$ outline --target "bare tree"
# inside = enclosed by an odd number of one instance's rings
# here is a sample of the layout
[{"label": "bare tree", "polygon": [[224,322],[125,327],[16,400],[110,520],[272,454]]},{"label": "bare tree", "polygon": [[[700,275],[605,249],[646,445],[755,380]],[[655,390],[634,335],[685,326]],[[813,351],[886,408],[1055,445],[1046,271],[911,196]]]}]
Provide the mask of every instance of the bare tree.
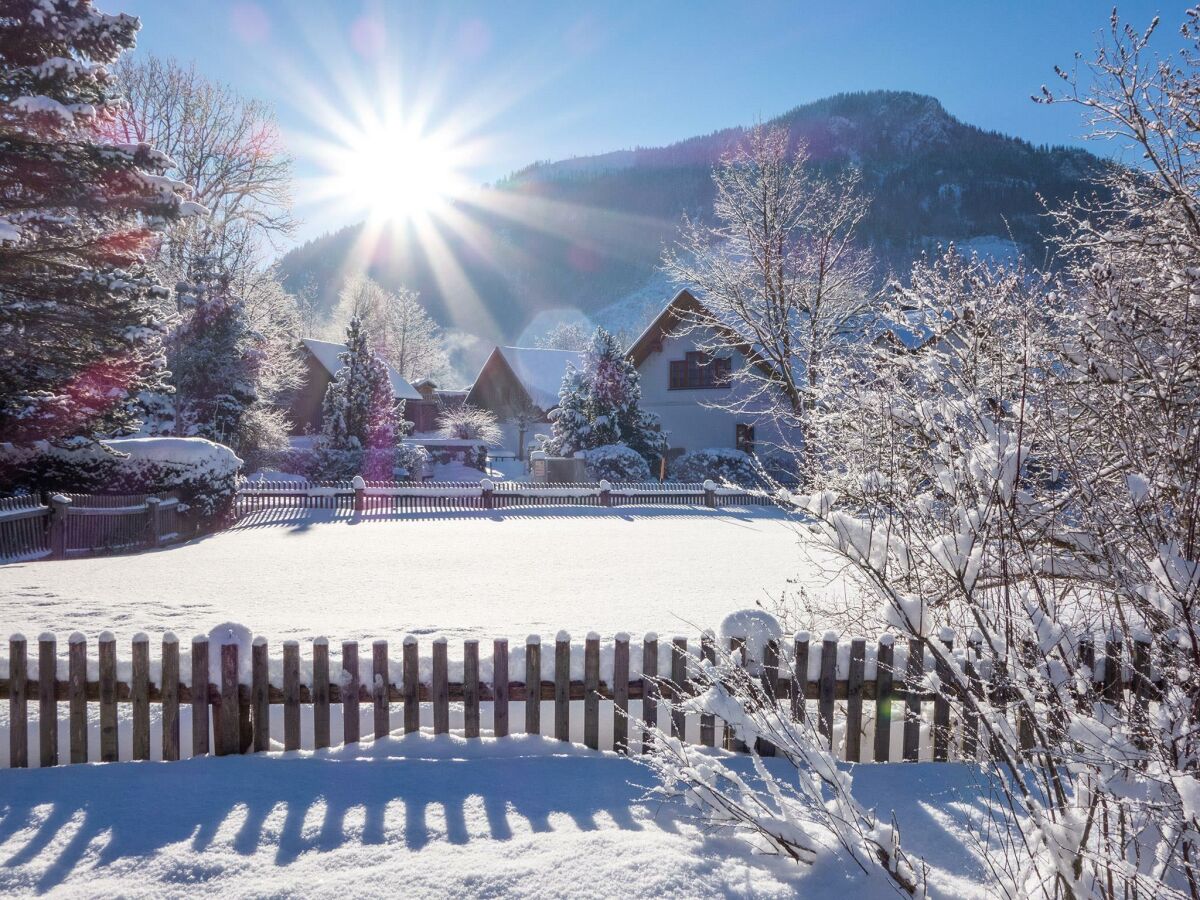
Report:
[{"label": "bare tree", "polygon": [[282,150],[273,111],[264,103],[241,96],[232,87],[208,80],[192,66],[150,55],[121,59],[114,71],[127,102],[110,127],[110,136],[122,143],[148,141],[165,152],[175,163],[174,173],[194,186],[194,198],[208,210],[208,215],[172,232],[160,250],[159,264],[170,278],[182,279],[195,258],[201,255],[219,260],[223,269],[235,276],[234,289],[241,290],[236,278],[259,267],[262,247],[290,233],[294,225],[290,214],[292,161]]},{"label": "bare tree", "polygon": [[664,257],[664,268],[673,281],[692,290],[703,305],[685,316],[684,328],[711,354],[726,355],[731,347],[748,350],[756,365],[740,367],[731,379],[746,388],[725,401],[741,410],[770,411],[782,425],[803,430],[829,358],[843,352],[879,301],[871,291],[872,265],[870,257],[855,244],[855,231],[869,208],[858,171],[850,169],[832,179],[814,171],[803,143],[793,148],[787,130],[756,126],[737,149],[723,157],[713,174],[716,191],[713,225],[685,219],[680,240]]},{"label": "bare tree", "polygon": [[390,292],[365,275],[348,278],[340,293],[331,328],[345,327],[340,324],[357,317],[372,334],[376,351],[406,379],[414,381],[421,378],[438,378],[449,369],[449,361],[441,331],[420,302],[418,294],[405,288]]}]

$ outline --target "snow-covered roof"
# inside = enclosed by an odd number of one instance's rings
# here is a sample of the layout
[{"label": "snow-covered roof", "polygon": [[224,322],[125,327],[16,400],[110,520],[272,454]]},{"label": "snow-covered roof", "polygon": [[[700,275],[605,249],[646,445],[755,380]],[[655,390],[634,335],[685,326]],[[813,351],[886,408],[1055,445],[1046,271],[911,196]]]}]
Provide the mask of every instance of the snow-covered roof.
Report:
[{"label": "snow-covered roof", "polygon": [[582,352],[535,348],[497,347],[497,349],[513,372],[533,403],[545,411],[558,406],[559,390],[568,364],[572,364],[578,369],[583,367],[584,356]]},{"label": "snow-covered roof", "polygon": [[[302,343],[318,362],[333,378],[344,365],[338,355],[346,351],[346,346],[338,343],[313,339],[303,339]],[[412,400],[421,400],[422,396],[414,387],[388,364],[388,371],[394,395],[397,399]]]}]

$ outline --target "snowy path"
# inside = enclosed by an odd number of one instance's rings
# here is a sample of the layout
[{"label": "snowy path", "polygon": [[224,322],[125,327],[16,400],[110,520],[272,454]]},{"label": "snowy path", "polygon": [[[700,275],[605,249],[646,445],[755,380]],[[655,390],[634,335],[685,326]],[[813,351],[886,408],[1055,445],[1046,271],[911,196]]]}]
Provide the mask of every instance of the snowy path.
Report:
[{"label": "snowy path", "polygon": [[353,518],[346,513],[278,510],[253,517],[237,528],[178,547],[126,556],[0,566],[0,630],[25,632],[32,640],[42,630],[56,631],[61,643],[76,628],[93,638],[101,629],[113,630],[122,642],[141,629],[155,636],[170,628],[185,641],[223,621],[239,621],[273,641],[327,635],[333,639],[397,638],[406,632],[523,640],[526,634],[597,630],[607,637],[620,630],[697,633],[700,628],[717,626],[726,613],[793,590],[792,578],[807,576],[794,524],[774,510],[645,509],[634,511],[560,508]]},{"label": "snowy path", "polygon": [[[650,774],[626,760],[539,738],[509,738],[499,742],[411,735],[343,751],[197,760],[171,764],[123,763],[45,771],[0,770],[0,895],[174,897],[204,892],[216,896],[390,896],[643,897],[779,896],[893,898],[894,890],[832,859],[802,871],[781,860],[750,855],[739,841],[700,835],[681,805],[643,800]],[[908,850],[924,856],[933,867],[934,897],[983,897],[978,861],[949,832],[961,800],[979,796],[972,769],[944,764],[907,765],[900,779],[895,767],[859,767],[855,776],[861,799],[886,811],[894,807]]]}]

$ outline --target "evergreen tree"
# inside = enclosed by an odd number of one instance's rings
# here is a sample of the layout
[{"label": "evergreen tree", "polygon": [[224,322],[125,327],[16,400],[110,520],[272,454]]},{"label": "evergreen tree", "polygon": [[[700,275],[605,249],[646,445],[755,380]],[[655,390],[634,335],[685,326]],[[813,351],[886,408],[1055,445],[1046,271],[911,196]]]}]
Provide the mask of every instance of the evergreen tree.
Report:
[{"label": "evergreen tree", "polygon": [[560,405],[551,413],[552,434],[547,446],[550,452],[565,456],[602,446],[618,444],[627,446],[651,463],[666,451],[666,441],[657,416],[640,409],[640,387],[638,374],[615,337],[601,328],[592,336],[581,371],[569,364],[560,388]]},{"label": "evergreen tree", "polygon": [[231,293],[227,276],[217,269],[212,259],[202,259],[195,265],[193,281],[181,283],[177,289],[177,299],[183,319],[168,341],[168,361],[171,383],[175,391],[175,419],[173,432],[180,435],[198,436],[236,447],[241,443],[243,419],[248,409],[258,400],[257,383],[263,356],[260,337],[250,328],[242,301]]},{"label": "evergreen tree", "polygon": [[394,397],[388,369],[372,348],[366,331],[355,317],[347,328],[346,349],[339,357],[343,364],[328,388],[323,403],[323,434],[331,448],[342,450],[376,450],[396,448],[405,431],[403,416],[404,402]]},{"label": "evergreen tree", "polygon": [[96,136],[120,103],[105,67],[133,45],[139,22],[132,16],[100,14],[88,0],[7,0],[0,21],[0,440],[64,439],[131,430],[138,425],[138,394],[164,388],[162,329],[154,302],[166,294],[142,262],[159,226],[202,210],[185,199],[186,185],[164,176],[171,160],[146,144],[102,144]]}]

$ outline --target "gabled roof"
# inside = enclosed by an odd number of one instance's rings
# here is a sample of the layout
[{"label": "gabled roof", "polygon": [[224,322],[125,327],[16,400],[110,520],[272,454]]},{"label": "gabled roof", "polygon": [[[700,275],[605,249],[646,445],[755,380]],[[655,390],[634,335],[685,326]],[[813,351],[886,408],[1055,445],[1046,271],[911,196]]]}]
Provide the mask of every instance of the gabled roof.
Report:
[{"label": "gabled roof", "polygon": [[[526,395],[531,403],[546,412],[558,406],[559,393],[563,377],[569,363],[579,369],[583,367],[584,354],[580,352],[538,348],[496,347],[485,362],[471,389],[471,393],[480,385],[486,372],[498,365],[507,370]],[[470,392],[466,401],[471,402]]]},{"label": "gabled roof", "polygon": [[[686,288],[680,290],[631,345],[626,354],[635,367],[640,367],[650,354],[661,347],[662,338],[670,335],[681,324],[688,313],[706,309],[701,302]],[[726,345],[737,349],[750,361],[763,368],[763,364],[750,343],[731,326],[714,321],[711,326],[721,332]],[[707,318],[713,318],[710,313]]]},{"label": "gabled roof", "polygon": [[[347,348],[343,344],[313,339],[303,339],[302,344],[319,364],[333,377],[344,367],[339,357]],[[422,400],[422,395],[391,366],[386,365],[394,396],[398,399],[411,400]]]}]

